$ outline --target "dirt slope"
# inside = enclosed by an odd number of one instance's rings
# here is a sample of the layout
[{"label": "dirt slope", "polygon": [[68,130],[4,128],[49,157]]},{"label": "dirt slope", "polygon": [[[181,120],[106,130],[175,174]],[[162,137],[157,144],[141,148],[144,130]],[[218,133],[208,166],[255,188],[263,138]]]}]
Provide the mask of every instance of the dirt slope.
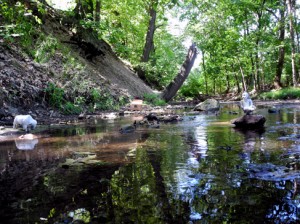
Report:
[{"label": "dirt slope", "polygon": [[[141,97],[147,93],[153,93],[152,89],[139,79],[137,75],[115,55],[111,48],[106,42],[98,40],[91,36],[88,31],[77,34],[72,33],[68,27],[61,25],[61,19],[53,16],[45,16],[45,20],[42,29],[48,37],[58,40],[64,51],[57,50],[46,63],[38,63],[32,58],[23,52],[23,50],[13,43],[8,43],[0,38],[0,119],[9,116],[30,111],[34,111],[38,108],[48,111],[51,109],[45,101],[45,90],[50,82],[54,83],[59,87],[64,89],[66,98],[72,103],[75,98],[80,96],[88,98],[91,90],[96,89],[101,90],[101,92],[111,96],[115,99],[122,97],[126,98]],[[72,58],[72,66],[67,62]]]}]

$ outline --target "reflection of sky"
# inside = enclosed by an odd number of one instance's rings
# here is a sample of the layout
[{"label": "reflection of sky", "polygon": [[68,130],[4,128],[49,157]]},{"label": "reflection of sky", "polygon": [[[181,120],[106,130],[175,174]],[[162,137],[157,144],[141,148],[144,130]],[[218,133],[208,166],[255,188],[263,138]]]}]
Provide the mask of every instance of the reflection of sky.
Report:
[{"label": "reflection of sky", "polygon": [[206,131],[207,127],[205,126],[198,126],[197,128],[196,126],[195,136],[197,143],[197,147],[196,151],[203,157],[207,156],[207,151],[208,147],[207,142],[207,136]]},{"label": "reflection of sky", "polygon": [[[207,140],[207,115],[201,116],[196,116],[196,119],[185,123],[185,128],[190,130],[185,130],[186,132],[193,130],[193,142],[188,142],[191,146],[191,151],[187,153],[187,158],[185,163],[176,163],[177,168],[174,174],[175,183],[169,185],[170,190],[173,194],[173,197],[180,200],[188,202],[191,206],[193,205],[192,201],[195,199],[195,194],[199,191],[198,186],[201,179],[206,175],[199,173],[199,157],[203,157],[207,156],[207,151],[208,147]],[[197,213],[194,207],[191,208],[190,220],[197,220],[201,219],[201,214]]]}]

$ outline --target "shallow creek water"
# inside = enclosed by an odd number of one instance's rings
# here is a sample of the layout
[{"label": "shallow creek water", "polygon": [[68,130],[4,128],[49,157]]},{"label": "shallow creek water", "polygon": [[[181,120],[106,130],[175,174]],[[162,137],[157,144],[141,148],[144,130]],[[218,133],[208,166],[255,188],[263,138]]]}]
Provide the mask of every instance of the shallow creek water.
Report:
[{"label": "shallow creek water", "polygon": [[119,118],[112,120],[93,120],[77,125],[39,127],[35,133],[39,139],[29,140],[0,137],[0,223],[299,223],[300,219],[300,170],[300,132],[300,105],[286,105],[281,107],[279,113],[268,113],[269,107],[259,106],[256,113],[264,115],[267,119],[264,130],[242,131],[234,129],[230,124],[230,120],[243,115],[235,104],[223,104],[219,114],[183,115],[183,121],[172,123],[161,123],[159,128],[153,128],[138,126],[135,132],[122,134],[118,130],[122,125],[131,124],[140,117],[132,116]]}]

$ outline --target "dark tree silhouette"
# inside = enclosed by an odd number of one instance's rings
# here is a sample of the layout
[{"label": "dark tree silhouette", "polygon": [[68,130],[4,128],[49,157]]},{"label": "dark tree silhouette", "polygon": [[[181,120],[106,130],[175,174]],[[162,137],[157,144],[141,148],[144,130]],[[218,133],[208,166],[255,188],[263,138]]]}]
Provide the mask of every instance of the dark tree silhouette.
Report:
[{"label": "dark tree silhouette", "polygon": [[184,82],[188,76],[192,68],[197,55],[197,49],[195,45],[195,43],[193,43],[190,47],[188,51],[188,53],[184,62],[179,72],[172,82],[168,85],[164,91],[163,90],[162,97],[163,99],[168,102],[169,101],[175,96],[177,92]]}]

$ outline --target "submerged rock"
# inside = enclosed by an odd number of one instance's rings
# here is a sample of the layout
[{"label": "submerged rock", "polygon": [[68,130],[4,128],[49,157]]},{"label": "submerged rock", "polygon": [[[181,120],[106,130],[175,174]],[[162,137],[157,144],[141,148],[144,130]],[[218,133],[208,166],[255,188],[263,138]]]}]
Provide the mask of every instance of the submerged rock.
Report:
[{"label": "submerged rock", "polygon": [[176,122],[181,121],[183,120],[182,116],[176,115],[165,115],[163,116],[162,116],[158,119],[161,121],[166,123],[169,122]]},{"label": "submerged rock", "polygon": [[280,113],[280,109],[276,108],[277,107],[273,107],[268,109],[268,113]]},{"label": "submerged rock", "polygon": [[136,125],[124,125],[126,126],[122,126],[119,130],[119,132],[123,134],[124,133],[133,133],[136,129]]},{"label": "submerged rock", "polygon": [[292,180],[293,180],[300,177],[300,173],[299,170],[292,170],[287,167],[283,166],[280,166],[269,163],[264,163],[266,164],[249,164],[248,167],[250,178],[255,178],[263,180],[272,181]]}]

